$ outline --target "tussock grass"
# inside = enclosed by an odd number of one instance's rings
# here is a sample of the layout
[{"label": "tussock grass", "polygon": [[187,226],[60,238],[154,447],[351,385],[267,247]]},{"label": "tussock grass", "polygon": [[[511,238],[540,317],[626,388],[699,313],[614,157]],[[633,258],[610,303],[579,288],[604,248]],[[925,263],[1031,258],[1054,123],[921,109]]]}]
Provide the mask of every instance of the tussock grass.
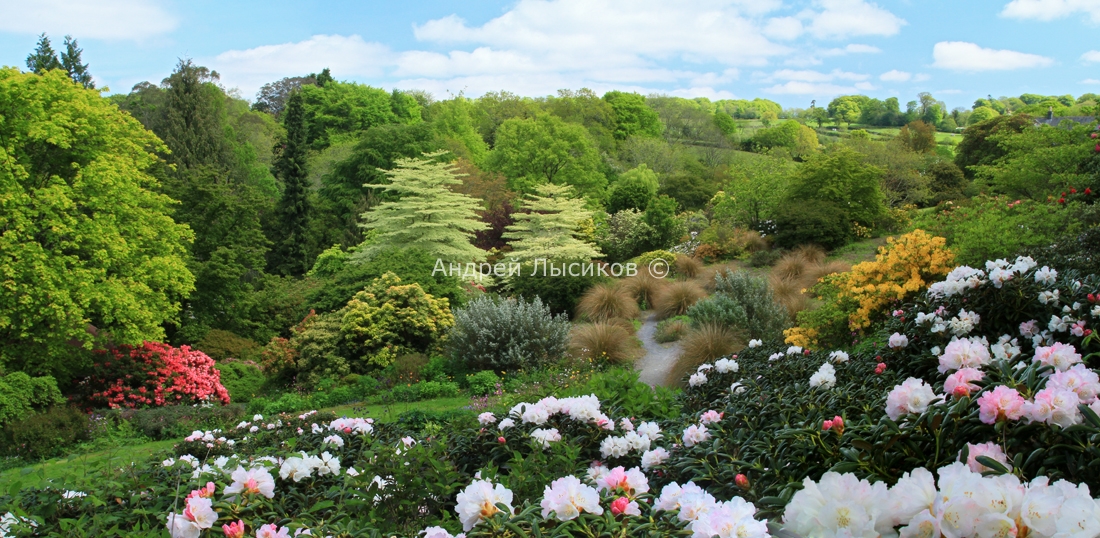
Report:
[{"label": "tussock grass", "polygon": [[642,353],[640,344],[631,331],[624,327],[621,322],[608,323],[598,322],[575,325],[571,334],[570,353],[574,358],[609,362],[613,364],[632,364]]},{"label": "tussock grass", "polygon": [[851,266],[843,261],[826,261],[824,251],[817,246],[808,245],[799,247],[784,255],[772,268],[769,278],[769,283],[777,300],[787,308],[792,317],[811,306],[812,302],[806,294],[811,287],[826,275],[850,270]]},{"label": "tussock grass", "polygon": [[687,256],[682,254],[678,254],[675,260],[675,266],[677,274],[685,278],[695,278],[699,273],[703,269],[704,265],[702,261],[696,258]]},{"label": "tussock grass", "polygon": [[699,366],[705,362],[717,359],[740,351],[744,346],[742,337],[732,328],[715,324],[705,324],[688,332],[681,340],[681,351],[664,382],[668,386],[682,386],[686,381],[687,375],[694,372]]},{"label": "tussock grass", "polygon": [[684,337],[690,329],[690,322],[684,319],[678,318],[672,318],[659,323],[654,334],[654,339],[660,343],[667,343],[677,341]]},{"label": "tussock grass", "polygon": [[666,284],[654,298],[653,306],[659,318],[663,319],[684,314],[695,302],[706,296],[705,290],[697,283],[693,281],[677,281]]},{"label": "tussock grass", "polygon": [[627,278],[622,281],[623,288],[640,304],[644,304],[648,308],[652,308],[655,297],[666,284],[666,280],[654,277],[650,275],[647,268],[642,268],[636,276]]},{"label": "tussock grass", "polygon": [[637,317],[639,313],[639,308],[632,293],[624,286],[620,284],[597,284],[588,289],[579,300],[577,310],[579,317],[595,322],[603,322],[613,319],[632,319]]}]

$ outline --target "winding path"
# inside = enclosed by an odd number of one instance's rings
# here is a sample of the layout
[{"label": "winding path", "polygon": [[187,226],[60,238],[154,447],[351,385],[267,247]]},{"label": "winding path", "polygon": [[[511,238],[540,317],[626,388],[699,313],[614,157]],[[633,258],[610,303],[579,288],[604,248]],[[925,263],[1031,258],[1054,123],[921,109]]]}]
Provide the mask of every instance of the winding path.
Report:
[{"label": "winding path", "polygon": [[642,343],[646,354],[635,362],[636,369],[640,370],[639,380],[652,386],[663,385],[668,374],[680,350],[679,341],[665,344],[659,343],[655,340],[655,334],[658,322],[656,314],[652,312],[645,312],[645,320],[636,335]]}]

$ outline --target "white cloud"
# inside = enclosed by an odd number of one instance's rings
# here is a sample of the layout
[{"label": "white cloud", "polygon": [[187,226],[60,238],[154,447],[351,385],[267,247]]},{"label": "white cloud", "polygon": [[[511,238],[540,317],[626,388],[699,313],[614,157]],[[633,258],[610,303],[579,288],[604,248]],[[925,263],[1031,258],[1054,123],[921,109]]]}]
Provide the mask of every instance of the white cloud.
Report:
[{"label": "white cloud", "polygon": [[820,11],[809,9],[800,13],[800,17],[810,21],[806,30],[812,35],[818,38],[842,38],[869,35],[891,36],[897,34],[907,22],[888,11],[864,0],[817,0],[816,5]]},{"label": "white cloud", "polygon": [[1100,22],[1100,3],[1095,0],[1012,0],[1002,9],[1001,16],[1019,19],[1034,19],[1042,21],[1049,21],[1077,14],[1087,14],[1093,22]]},{"label": "white cloud", "polygon": [[803,26],[801,21],[793,17],[781,17],[769,19],[763,30],[764,35],[771,38],[781,40],[791,40],[795,39],[801,35],[803,31]]},{"label": "white cloud", "polygon": [[793,95],[814,95],[822,98],[835,96],[838,95],[859,93],[861,90],[855,86],[842,86],[829,83],[820,83],[800,81],[790,81],[783,84],[780,84],[764,89],[765,92],[776,94]]},{"label": "white cloud", "polygon": [[160,7],[159,2],[150,0],[17,0],[3,2],[0,6],[0,31],[30,34],[46,33],[58,37],[68,34],[80,38],[118,40],[141,40],[169,32],[176,28],[178,21],[175,17]]},{"label": "white cloud", "polygon": [[1081,55],[1081,60],[1082,60],[1088,63],[1096,63],[1100,62],[1100,50],[1091,50]]},{"label": "white cloud", "polygon": [[1089,78],[1089,79],[1082,80],[1080,83],[1082,84],[1095,85],[1100,85],[1100,80],[1094,79]]},{"label": "white cloud", "polygon": [[791,81],[814,82],[827,82],[836,80],[859,81],[864,81],[870,78],[869,75],[835,70],[827,73],[810,70],[797,70],[783,69],[775,72],[770,75],[766,76],[757,75],[760,81],[765,83],[784,80]]},{"label": "white cloud", "polygon": [[927,74],[921,73],[919,73],[914,76],[913,81],[916,82],[921,82],[926,81],[931,79],[931,76]]},{"label": "white cloud", "polygon": [[909,81],[912,77],[912,73],[901,71],[895,69],[884,73],[879,76],[879,80],[890,82],[904,82]]},{"label": "white cloud", "polygon": [[385,45],[366,41],[360,36],[316,35],[301,42],[261,46],[244,50],[232,50],[222,53],[204,63],[222,74],[222,81],[227,87],[239,87],[245,97],[253,96],[262,84],[288,76],[300,76],[329,67],[337,78],[371,77],[383,74],[384,68],[394,62],[394,55]]},{"label": "white cloud", "polygon": [[956,42],[940,42],[935,44],[933,49],[934,67],[958,71],[974,71],[1011,70],[1023,68],[1043,67],[1053,65],[1053,59],[1039,55],[1007,50],[1000,50],[981,47],[974,43],[954,41]]}]

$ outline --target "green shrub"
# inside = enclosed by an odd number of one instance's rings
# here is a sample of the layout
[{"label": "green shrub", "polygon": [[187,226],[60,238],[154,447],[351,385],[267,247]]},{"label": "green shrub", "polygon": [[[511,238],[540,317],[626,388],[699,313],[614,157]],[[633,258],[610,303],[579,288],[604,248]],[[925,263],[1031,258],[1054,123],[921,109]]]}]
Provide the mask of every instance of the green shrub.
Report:
[{"label": "green shrub", "polygon": [[677,316],[662,321],[658,323],[654,336],[655,340],[660,343],[667,343],[680,340],[686,334],[690,327],[691,319],[687,316]]},{"label": "green shrub", "polygon": [[65,401],[59,390],[55,379],[50,376],[36,377],[32,378],[28,374],[21,372],[14,372],[0,378],[0,425],[26,417],[36,410],[40,410]]},{"label": "green shrub", "polygon": [[[245,416],[246,408],[245,404],[231,404],[226,406],[204,407],[182,406],[168,406],[157,408],[113,410],[108,412],[108,417],[121,422],[128,422],[143,435],[154,440],[175,439],[184,437],[197,430],[229,429],[233,427]],[[249,405],[255,405],[258,400],[262,403],[267,401],[261,398],[255,398]],[[249,412],[263,412],[263,406],[257,411],[253,411]]]},{"label": "green shrub", "polygon": [[572,315],[580,298],[588,288],[598,283],[610,281],[609,278],[598,275],[561,278],[555,278],[542,274],[541,267],[538,274],[534,274],[534,265],[525,264],[521,269],[520,275],[511,278],[509,285],[510,291],[512,296],[531,298],[538,297],[549,309],[554,314]]},{"label": "green shrub", "polygon": [[677,255],[666,250],[656,250],[643,253],[629,261],[635,263],[639,273],[644,272],[655,259],[662,259],[665,263],[665,267],[670,273],[674,270]]},{"label": "green shrub", "polygon": [[258,366],[252,363],[239,361],[223,361],[214,366],[219,370],[221,383],[229,392],[231,401],[239,403],[247,403],[254,397],[262,392],[266,379]]},{"label": "green shrub", "polygon": [[765,267],[769,267],[775,264],[783,255],[783,250],[774,249],[772,250],[760,250],[753,253],[748,260],[748,264],[752,267],[756,268]]},{"label": "green shrub", "polygon": [[[536,367],[556,360],[563,356],[568,345],[569,323],[564,315],[553,316],[549,308],[537,297],[529,302],[522,298],[516,299],[483,296],[472,301],[464,307],[455,311],[455,325],[449,336],[448,343],[451,355],[461,368],[467,371],[487,369],[504,370]],[[550,280],[568,281],[572,278],[546,278]]]},{"label": "green shrub", "polygon": [[677,392],[671,389],[659,386],[653,387],[639,381],[639,372],[633,369],[613,368],[594,375],[585,383],[563,392],[562,396],[579,396],[594,394],[600,399],[602,405],[615,410],[617,414],[633,417],[638,421],[654,419],[667,420],[679,416],[679,405],[677,401]]},{"label": "green shrub", "polygon": [[815,200],[811,202],[803,201],[789,201],[782,204],[777,208],[775,222],[777,230],[775,244],[784,248],[792,248],[806,244],[814,244],[830,250],[845,245],[853,236],[850,223],[846,219],[845,213],[835,203]]},{"label": "green shrub", "polygon": [[[454,305],[462,305],[465,295],[458,279],[441,272],[433,272],[436,258],[421,250],[402,247],[395,247],[380,251],[372,256],[368,263],[355,263],[344,260],[334,265],[331,259],[323,261],[327,268],[317,274],[325,284],[318,287],[309,298],[309,306],[319,312],[329,312],[341,309],[360,291],[374,280],[389,272],[393,272],[406,284],[418,283],[424,291],[434,297],[445,297]],[[330,271],[336,271],[330,276],[325,276]],[[317,263],[322,264],[320,256]]]},{"label": "green shrub", "polygon": [[762,278],[753,276],[744,271],[736,272],[728,270],[715,276],[716,283],[715,294],[727,296],[744,310],[746,322],[743,326],[748,332],[751,338],[760,339],[780,339],[783,330],[790,325],[790,317],[788,311],[776,300],[768,283]]},{"label": "green shrub", "polygon": [[194,345],[194,349],[202,351],[215,360],[220,361],[230,358],[245,360],[254,360],[258,358],[262,346],[256,342],[228,331],[217,329],[213,329],[206,332],[202,339]]},{"label": "green shrub", "polygon": [[363,375],[358,378],[355,390],[361,399],[364,399],[374,395],[381,389],[382,385],[378,380],[370,376]]},{"label": "green shrub", "polygon": [[451,361],[446,357],[438,355],[434,355],[428,359],[427,363],[421,369],[420,374],[421,380],[432,381],[448,381],[450,369],[452,368]]},{"label": "green shrub", "polygon": [[471,395],[476,396],[483,396],[495,393],[500,382],[500,379],[495,372],[488,370],[484,370],[473,374],[466,376],[466,381]]},{"label": "green shrub", "polygon": [[418,395],[420,400],[428,400],[432,399],[454,397],[458,395],[458,388],[457,384],[449,382],[427,381],[422,381],[417,384],[418,388]]},{"label": "green shrub", "polygon": [[28,460],[34,460],[56,456],[62,454],[64,449],[78,442],[90,439],[88,416],[78,408],[66,406],[54,406],[43,412],[28,415],[21,419],[7,423],[0,432],[0,455],[19,457]]},{"label": "green shrub", "polygon": [[[311,398],[305,397],[295,393],[284,393],[276,400],[266,402],[262,410],[255,411],[263,415],[273,415],[281,413],[291,413],[313,409],[314,406]],[[248,409],[252,410],[252,404]]]},{"label": "green shrub", "polygon": [[740,328],[747,325],[747,316],[744,308],[736,301],[725,294],[718,293],[697,302],[687,310],[686,315],[691,321],[693,328],[709,323]]},{"label": "green shrub", "polygon": [[607,218],[606,222],[597,229],[596,242],[600,249],[606,256],[608,262],[622,262],[643,252],[648,248],[652,248],[654,242],[655,230],[644,221],[645,214],[636,209],[626,209],[610,214]]},{"label": "green shrub", "polygon": [[391,389],[390,394],[394,400],[402,402],[414,402],[420,400],[420,388],[419,384],[403,384],[399,385],[396,385]]},{"label": "green shrub", "polygon": [[317,409],[342,405],[357,401],[361,399],[353,387],[344,386],[341,386],[314,393],[309,397],[313,407]]}]

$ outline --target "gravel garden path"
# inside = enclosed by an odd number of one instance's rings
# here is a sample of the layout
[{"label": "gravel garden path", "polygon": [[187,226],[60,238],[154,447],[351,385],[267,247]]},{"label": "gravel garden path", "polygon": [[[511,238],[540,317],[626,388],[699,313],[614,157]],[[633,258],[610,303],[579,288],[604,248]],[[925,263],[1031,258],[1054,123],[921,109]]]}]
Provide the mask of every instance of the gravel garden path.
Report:
[{"label": "gravel garden path", "polygon": [[659,343],[655,340],[655,334],[658,322],[656,314],[652,312],[646,312],[644,321],[637,334],[645,350],[645,355],[636,361],[636,369],[640,370],[639,380],[653,386],[662,385],[680,350],[679,341],[665,344]]}]

